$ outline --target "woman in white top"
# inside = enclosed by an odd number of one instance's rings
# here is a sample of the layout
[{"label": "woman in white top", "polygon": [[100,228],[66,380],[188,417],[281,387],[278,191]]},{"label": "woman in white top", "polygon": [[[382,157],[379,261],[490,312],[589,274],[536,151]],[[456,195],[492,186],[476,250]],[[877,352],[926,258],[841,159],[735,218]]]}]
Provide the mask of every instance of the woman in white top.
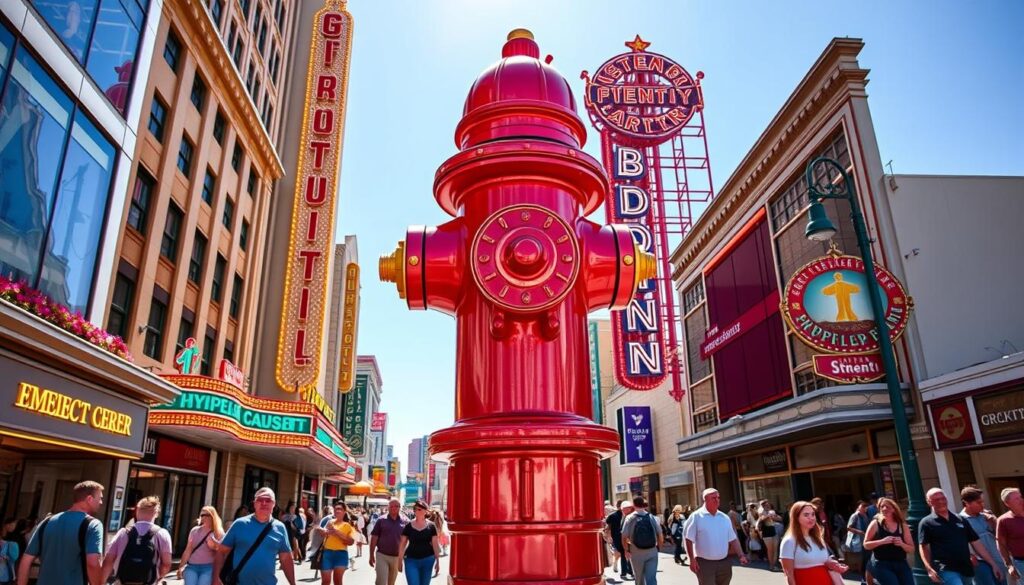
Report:
[{"label": "woman in white top", "polygon": [[781,562],[789,585],[842,585],[843,581],[840,575],[846,571],[848,567],[830,557],[821,529],[817,521],[815,508],[810,502],[798,501],[791,506],[789,526],[781,544]]}]

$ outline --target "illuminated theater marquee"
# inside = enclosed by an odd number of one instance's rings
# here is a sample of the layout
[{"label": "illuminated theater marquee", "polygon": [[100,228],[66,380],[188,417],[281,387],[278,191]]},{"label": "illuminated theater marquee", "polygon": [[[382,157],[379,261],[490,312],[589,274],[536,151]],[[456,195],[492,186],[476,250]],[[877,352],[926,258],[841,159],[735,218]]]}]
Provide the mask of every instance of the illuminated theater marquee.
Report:
[{"label": "illuminated theater marquee", "polygon": [[[619,312],[619,322],[614,331],[616,340],[615,349],[619,364],[618,371],[624,374],[623,385],[635,389],[651,389],[661,383],[665,376],[664,341],[661,329],[660,308],[656,293],[656,283],[654,279],[648,279],[640,284],[634,297],[626,308]],[[650,253],[655,253],[649,221],[651,208],[651,197],[646,187],[648,179],[648,167],[643,152],[639,149],[625,146],[614,146],[613,151],[614,158],[611,220],[628,226],[641,249]]]},{"label": "illuminated theater marquee", "polygon": [[315,387],[320,373],[322,338],[329,278],[327,271],[334,238],[334,217],[352,39],[352,20],[343,0],[330,0],[315,15],[299,154],[283,302],[276,371],[277,383],[285,392],[309,391]]},{"label": "illuminated theater marquee", "polygon": [[626,45],[634,50],[609,59],[596,72],[592,78],[585,74],[586,84],[585,98],[587,107],[604,123],[619,133],[647,144],[660,142],[679,132],[704,104],[699,81],[704,75],[699,71],[695,79],[682,67],[666,56],[645,51],[649,44],[638,37]]}]

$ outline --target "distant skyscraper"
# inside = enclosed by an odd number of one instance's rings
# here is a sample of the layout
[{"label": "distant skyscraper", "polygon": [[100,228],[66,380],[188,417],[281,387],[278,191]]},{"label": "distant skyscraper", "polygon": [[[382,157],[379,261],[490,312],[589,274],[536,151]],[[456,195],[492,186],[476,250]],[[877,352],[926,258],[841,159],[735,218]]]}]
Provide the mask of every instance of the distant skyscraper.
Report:
[{"label": "distant skyscraper", "polygon": [[423,442],[424,444],[423,438],[415,438],[410,442],[408,454],[409,467],[408,472],[410,474],[414,474],[423,473]]}]

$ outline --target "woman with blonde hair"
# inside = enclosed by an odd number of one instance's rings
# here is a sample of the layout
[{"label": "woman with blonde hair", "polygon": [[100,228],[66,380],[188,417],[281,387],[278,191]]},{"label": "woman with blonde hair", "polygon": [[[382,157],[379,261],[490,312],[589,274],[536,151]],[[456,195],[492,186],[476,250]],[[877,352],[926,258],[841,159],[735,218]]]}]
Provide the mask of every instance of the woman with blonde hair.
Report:
[{"label": "woman with blonde hair", "polygon": [[781,544],[781,562],[789,585],[843,585],[841,575],[848,567],[831,558],[825,542],[823,532],[817,520],[817,512],[814,505],[805,501],[798,501],[791,507],[789,515],[790,519],[789,525]]},{"label": "woman with blonde hair", "polygon": [[210,585],[213,577],[213,567],[214,557],[220,541],[224,536],[225,532],[222,520],[213,506],[204,506],[201,511],[195,527],[190,530],[186,547],[182,555],[177,572],[177,579],[184,579],[186,585]]},{"label": "woman with blonde hair", "polygon": [[907,553],[913,552],[914,545],[910,530],[897,503],[892,499],[885,497],[879,499],[877,504],[879,512],[869,524],[865,533],[863,547],[873,552],[870,562],[870,573],[879,585],[913,585],[914,581],[912,572],[907,562]]}]

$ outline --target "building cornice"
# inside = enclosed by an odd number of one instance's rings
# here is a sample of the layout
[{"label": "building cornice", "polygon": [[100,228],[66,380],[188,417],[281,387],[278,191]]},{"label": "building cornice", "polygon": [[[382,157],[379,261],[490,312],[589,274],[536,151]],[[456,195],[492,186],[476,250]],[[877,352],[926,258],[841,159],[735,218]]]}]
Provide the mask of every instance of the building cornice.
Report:
[{"label": "building cornice", "polygon": [[796,140],[803,135],[807,128],[831,107],[851,97],[864,97],[869,70],[860,68],[856,58],[865,43],[859,38],[834,38],[815,63],[719,191],[716,197],[673,253],[670,260],[673,266],[673,281],[681,279],[689,266],[702,252],[706,252],[716,240],[715,236],[758,199],[759,190],[780,166],[781,157],[791,150]]},{"label": "building cornice", "polygon": [[918,386],[924,401],[929,402],[960,395],[982,389],[1018,382],[1024,379],[1024,352],[1018,352],[998,359],[968,367],[952,372],[921,381]]},{"label": "building cornice", "polygon": [[257,107],[245,89],[242,79],[207,12],[206,6],[200,0],[170,0],[164,3],[165,8],[174,18],[182,34],[187,37],[189,46],[194,50],[197,59],[203,63],[208,86],[223,88],[224,107],[232,113],[232,118],[240,122],[237,131],[251,147],[250,155],[259,162],[257,166],[268,173],[267,179],[274,180],[281,178],[284,173],[283,164],[266,128],[262,124]]}]

